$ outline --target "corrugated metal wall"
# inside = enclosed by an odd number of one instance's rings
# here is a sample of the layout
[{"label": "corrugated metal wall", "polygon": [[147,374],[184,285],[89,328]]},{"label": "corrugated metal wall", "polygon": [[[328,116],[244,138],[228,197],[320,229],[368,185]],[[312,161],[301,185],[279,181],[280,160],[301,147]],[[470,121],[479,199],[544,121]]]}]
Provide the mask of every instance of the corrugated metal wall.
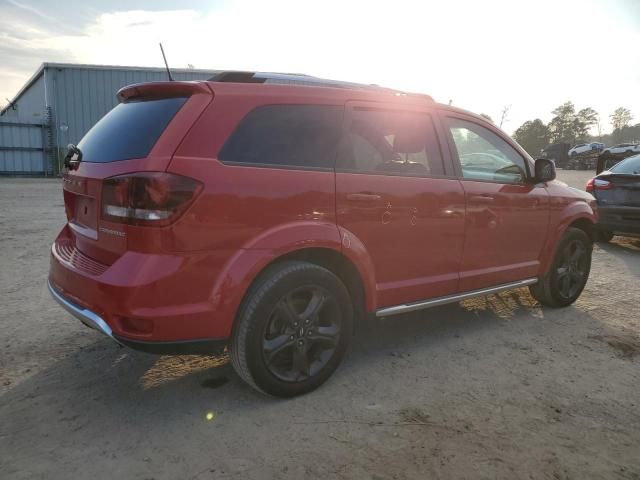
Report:
[{"label": "corrugated metal wall", "polygon": [[1,116],[0,121],[0,172],[18,174],[42,174],[47,170],[46,141],[46,125],[37,120],[26,121],[11,117]]},{"label": "corrugated metal wall", "polygon": [[[45,64],[44,73],[16,100],[16,110],[10,109],[0,119],[0,153],[0,174],[27,173],[39,174],[59,172],[67,143],[77,143],[97,121],[117,104],[115,93],[124,86],[136,83],[167,80],[166,71],[158,69]],[[210,78],[217,71],[193,70],[171,70],[175,80],[201,80]],[[45,98],[49,101],[49,108],[47,113]],[[33,124],[44,125],[39,127]]]},{"label": "corrugated metal wall", "polygon": [[[105,114],[117,104],[115,94],[122,87],[130,84],[153,81],[162,81],[167,80],[166,72],[153,70],[64,68],[49,68],[46,74],[51,107],[53,111],[53,126],[55,130],[54,143],[60,147],[64,147],[69,143],[77,143],[88,130]],[[172,74],[176,80],[198,80],[210,78],[215,72],[192,71],[194,72],[176,71]]]},{"label": "corrugated metal wall", "polygon": [[45,97],[44,76],[40,75],[19,98],[15,105],[15,109],[8,108],[4,115],[0,118],[2,120],[8,117],[14,118],[18,118],[23,121],[29,122],[34,121],[42,121],[45,117]]}]

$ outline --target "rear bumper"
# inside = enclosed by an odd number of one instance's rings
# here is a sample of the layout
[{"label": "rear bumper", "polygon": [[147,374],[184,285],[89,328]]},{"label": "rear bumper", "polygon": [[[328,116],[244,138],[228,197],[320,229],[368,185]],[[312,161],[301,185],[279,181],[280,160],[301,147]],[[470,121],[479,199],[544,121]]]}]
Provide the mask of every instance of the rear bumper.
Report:
[{"label": "rear bumper", "polygon": [[198,339],[196,340],[155,342],[153,341],[143,341],[114,335],[112,330],[108,324],[97,314],[81,306],[76,304],[70,299],[66,297],[48,282],[48,288],[52,296],[58,304],[87,326],[100,332],[114,340],[117,344],[148,353],[168,355],[207,354],[215,353],[223,350],[229,341],[225,338]]},{"label": "rear bumper", "polygon": [[81,306],[76,304],[54,288],[49,280],[48,283],[48,288],[51,294],[57,303],[88,327],[99,331],[119,343],[114,337],[112,330],[108,324],[97,314]]},{"label": "rear bumper", "polygon": [[212,298],[212,292],[220,264],[225,258],[222,253],[172,254],[151,254],[128,251],[110,265],[99,264],[75,248],[70,232],[65,227],[51,248],[49,279],[49,288],[52,295],[60,305],[86,325],[99,331],[121,344],[147,352],[167,354],[210,353],[226,342],[230,335],[233,318],[220,312]]},{"label": "rear bumper", "polygon": [[228,343],[228,339],[222,338],[216,338],[165,342],[141,341],[120,337],[115,337],[118,342],[130,348],[147,353],[163,355],[179,355],[216,354],[222,352]]},{"label": "rear bumper", "polygon": [[640,234],[640,207],[606,207],[598,206],[599,224],[600,226],[615,233],[623,233]]}]

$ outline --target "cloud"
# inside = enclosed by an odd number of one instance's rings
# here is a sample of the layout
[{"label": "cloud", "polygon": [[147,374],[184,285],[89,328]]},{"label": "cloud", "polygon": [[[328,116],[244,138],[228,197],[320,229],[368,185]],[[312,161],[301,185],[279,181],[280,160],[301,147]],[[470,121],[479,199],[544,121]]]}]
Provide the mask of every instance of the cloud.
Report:
[{"label": "cloud", "polygon": [[25,11],[36,15],[46,20],[55,21],[53,17],[32,6],[19,2],[15,0],[7,0],[8,3],[16,7]]},{"label": "cloud", "polygon": [[[6,49],[0,52],[7,61],[0,72],[21,70],[27,79],[42,61],[51,61],[150,66],[163,66],[157,42],[162,41],[171,67],[185,67],[191,63],[198,68],[287,71],[383,85],[413,91],[429,93],[442,102],[452,98],[455,104],[497,117],[503,105],[513,104],[507,129],[513,130],[528,118],[549,119],[551,109],[569,99],[581,107],[592,106],[604,117],[618,105],[640,106],[640,54],[633,46],[640,44],[640,34],[636,28],[625,28],[610,11],[609,4],[590,0],[520,2],[484,1],[415,2],[399,0],[379,6],[370,2],[328,0],[312,3],[287,0],[268,2],[240,1],[208,12],[185,9],[158,11],[134,10],[99,13],[75,30],[50,31],[52,23],[21,18],[19,24],[5,28],[0,9],[0,30],[9,36],[0,38]],[[602,73],[610,66],[625,65],[623,75]],[[586,36],[584,25],[590,25],[607,35]]]}]

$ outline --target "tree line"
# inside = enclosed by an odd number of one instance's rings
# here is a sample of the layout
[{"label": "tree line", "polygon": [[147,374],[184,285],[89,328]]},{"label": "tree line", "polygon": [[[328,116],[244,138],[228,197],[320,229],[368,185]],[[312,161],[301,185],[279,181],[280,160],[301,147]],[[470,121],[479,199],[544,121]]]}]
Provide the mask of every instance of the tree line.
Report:
[{"label": "tree line", "polygon": [[[611,145],[619,143],[631,143],[640,141],[640,123],[631,126],[633,117],[629,109],[622,107],[616,109],[608,116],[613,129],[612,133],[603,135],[601,122],[599,114],[593,109],[589,107],[576,111],[576,106],[569,101],[554,109],[551,114],[555,115],[547,125],[539,118],[525,122],[514,132],[513,137],[529,154],[535,157],[548,145],[556,143],[566,143],[572,146],[581,143],[588,143],[596,141]],[[597,131],[597,136],[590,133],[593,129]]]}]

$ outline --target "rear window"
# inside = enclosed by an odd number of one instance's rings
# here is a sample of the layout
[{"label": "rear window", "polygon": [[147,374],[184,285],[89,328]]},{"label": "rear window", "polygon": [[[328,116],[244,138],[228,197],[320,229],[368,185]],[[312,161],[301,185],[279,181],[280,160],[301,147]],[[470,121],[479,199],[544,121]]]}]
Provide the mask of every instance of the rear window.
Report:
[{"label": "rear window", "polygon": [[623,174],[640,174],[640,155],[636,156],[630,157],[618,163],[609,170],[614,173]]},{"label": "rear window", "polygon": [[82,160],[88,162],[98,162],[102,163],[129,159],[146,157],[160,136],[177,112],[186,102],[186,97],[169,98],[127,102],[118,105],[104,116],[83,138],[78,145],[82,153]]},{"label": "rear window", "polygon": [[270,105],[257,108],[249,113],[240,123],[223,147],[218,158],[224,163],[249,164],[260,166],[281,166],[310,168],[333,169],[337,147],[342,125],[343,107],[318,105]]}]

